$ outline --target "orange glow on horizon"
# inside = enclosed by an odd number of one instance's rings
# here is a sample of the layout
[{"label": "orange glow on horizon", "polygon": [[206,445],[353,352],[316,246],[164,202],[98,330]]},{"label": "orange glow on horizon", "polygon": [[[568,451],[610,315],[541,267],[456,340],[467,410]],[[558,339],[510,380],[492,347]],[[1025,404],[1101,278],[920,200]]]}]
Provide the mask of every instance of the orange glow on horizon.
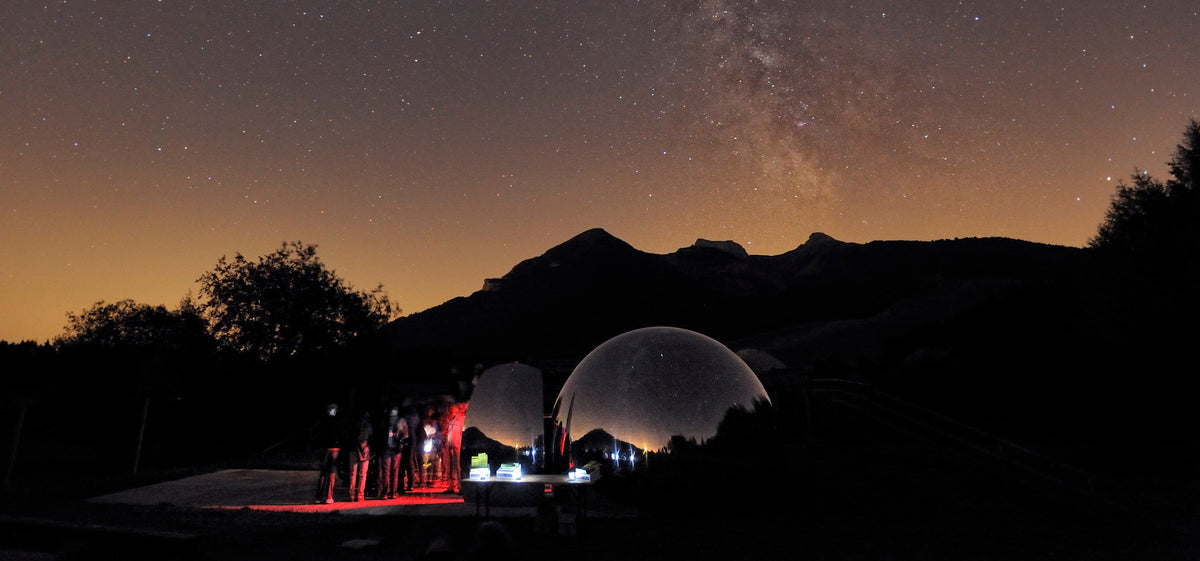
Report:
[{"label": "orange glow on horizon", "polygon": [[[17,3],[0,23],[7,45],[0,62],[0,341],[47,340],[61,334],[66,313],[124,299],[173,308],[222,255],[262,256],[288,240],[316,244],[322,260],[359,290],[382,286],[407,314],[480,290],[482,283],[594,226],[650,253],[670,253],[700,238],[735,241],[757,256],[792,250],[817,231],[848,242],[1002,236],[1060,245],[1083,246],[1102,221],[1116,182],[1140,166],[1160,178],[1187,119],[1197,117],[1199,50],[1191,49],[1200,14],[1180,1],[1149,4],[1133,10],[1060,1],[1036,8],[1004,2],[971,11],[954,2],[907,5],[893,13],[842,2],[785,3],[755,8],[729,1],[726,17],[650,4],[559,6],[551,19],[525,5],[502,10],[485,2],[456,18],[429,6],[347,5],[331,12],[303,2],[267,5],[141,3],[130,6]],[[514,33],[537,21],[538,33]]]}]

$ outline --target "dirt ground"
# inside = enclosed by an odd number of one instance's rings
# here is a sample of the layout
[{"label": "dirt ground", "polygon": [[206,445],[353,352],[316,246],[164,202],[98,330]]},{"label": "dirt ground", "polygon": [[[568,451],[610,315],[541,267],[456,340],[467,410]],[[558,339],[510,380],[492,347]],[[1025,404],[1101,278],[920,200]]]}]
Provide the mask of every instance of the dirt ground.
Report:
[{"label": "dirt ground", "polygon": [[0,560],[146,559],[203,561],[488,559],[541,561],[746,559],[980,561],[1006,560],[1175,561],[1200,558],[1200,490],[1194,482],[1161,480],[1138,488],[1153,491],[1155,499],[1144,501],[1135,493],[1119,503],[1068,492],[918,440],[876,438],[872,440],[832,439],[808,445],[795,463],[742,481],[713,473],[707,483],[634,506],[613,503],[597,492],[588,502],[587,518],[580,518],[570,497],[556,497],[554,509],[523,507],[483,509],[461,496],[434,489],[401,499],[350,504],[344,482],[333,505],[314,504],[315,472],[275,465],[225,466],[146,474],[131,479],[86,481],[74,473],[42,474],[44,485],[19,479],[0,499]]},{"label": "dirt ground", "polygon": [[0,559],[93,559],[136,558],[247,561],[312,560],[522,559],[530,561],[712,559],[923,560],[1200,560],[1193,520],[1186,512],[1128,511],[1033,487],[924,450],[874,450],[814,462],[804,473],[752,481],[712,481],[743,499],[717,504],[704,489],[694,489],[677,503],[630,510],[611,510],[601,501],[593,502],[587,517],[570,526],[568,509],[557,525],[546,508],[539,517],[536,507],[496,509],[485,514],[456,495],[429,493],[438,503],[371,501],[309,508],[309,474],[235,470],[179,478],[79,499],[43,499],[27,494],[6,497],[0,519]]},{"label": "dirt ground", "polygon": [[827,517],[818,512],[788,512],[789,505],[779,505],[778,512],[715,512],[674,517],[591,518],[573,535],[543,532],[536,517],[411,516],[402,514],[366,515],[198,509],[189,507],[79,504],[30,517],[5,517],[5,551],[39,552],[47,559],[111,559],[119,557],[209,560],[305,560],[526,559],[530,561],[572,559],[736,559],[767,558],[849,560],[888,559],[1081,559],[1144,560],[1197,558],[1177,536],[1112,521],[1067,522],[1049,521],[1033,512],[1026,521],[989,519],[977,512],[974,519],[952,520],[929,513],[915,512],[907,519],[878,511]]}]

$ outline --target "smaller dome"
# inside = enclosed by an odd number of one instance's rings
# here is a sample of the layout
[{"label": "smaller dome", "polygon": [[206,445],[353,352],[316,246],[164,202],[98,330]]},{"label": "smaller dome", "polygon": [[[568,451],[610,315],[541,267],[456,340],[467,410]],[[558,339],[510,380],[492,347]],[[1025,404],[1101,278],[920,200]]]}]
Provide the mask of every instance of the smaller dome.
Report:
[{"label": "smaller dome", "polygon": [[517,363],[496,365],[481,373],[465,414],[461,458],[465,464],[474,454],[487,453],[493,469],[501,463],[521,463],[526,471],[532,473],[537,471],[536,463],[540,463],[544,442],[543,385],[542,372],[534,367]]},{"label": "smaller dome", "polygon": [[[476,482],[469,479],[473,458],[485,456],[489,473],[494,474],[503,464],[518,464],[524,474],[541,473],[545,455],[543,381],[542,371],[534,367],[517,363],[509,363],[491,367],[481,373],[466,410],[459,458],[460,482],[466,502],[475,502],[481,494]],[[534,506],[542,497],[542,486],[518,485],[488,489],[488,503],[499,506]]]}]

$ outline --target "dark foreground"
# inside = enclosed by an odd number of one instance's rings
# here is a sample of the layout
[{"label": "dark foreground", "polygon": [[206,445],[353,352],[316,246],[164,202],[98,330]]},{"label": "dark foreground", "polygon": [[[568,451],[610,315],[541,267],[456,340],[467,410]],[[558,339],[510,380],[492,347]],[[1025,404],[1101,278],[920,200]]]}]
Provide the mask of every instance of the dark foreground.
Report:
[{"label": "dark foreground", "polygon": [[[204,511],[170,508],[92,508],[56,513],[54,522],[10,519],[4,524],[8,551],[38,552],[40,559],[111,559],[118,558],[259,560],[302,559],[410,560],[415,559],[517,559],[540,560],[585,559],[738,559],[767,558],[849,560],[904,559],[1067,559],[1157,560],[1195,558],[1196,550],[1175,536],[1118,522],[1049,520],[1033,511],[1023,520],[996,520],[983,513],[959,513],[960,520],[931,520],[927,513],[915,512],[906,520],[878,512],[816,520],[813,513],[786,512],[790,505],[779,505],[779,513],[726,511],[674,518],[592,519],[575,537],[540,532],[535,518],[412,517],[399,515],[365,516],[237,511]],[[509,542],[498,541],[484,534],[487,524],[497,524]]]},{"label": "dark foreground", "polygon": [[523,514],[434,516],[405,514],[404,509],[373,515],[338,512],[268,512],[246,509],[206,509],[169,505],[98,504],[82,500],[36,500],[30,493],[6,497],[0,536],[0,559],[64,559],[327,560],[502,559],[547,560],[654,559],[983,560],[1200,560],[1195,531],[1195,511],[1185,493],[1176,496],[1180,501],[1116,505],[1082,498],[990,470],[976,462],[923,447],[839,444],[813,448],[809,464],[789,475],[770,475],[754,481],[724,481],[715,473],[711,484],[743,498],[724,505],[708,500],[706,489],[694,489],[673,505],[657,505],[628,517],[606,515],[601,504],[572,536],[566,527],[544,524],[532,508]]}]

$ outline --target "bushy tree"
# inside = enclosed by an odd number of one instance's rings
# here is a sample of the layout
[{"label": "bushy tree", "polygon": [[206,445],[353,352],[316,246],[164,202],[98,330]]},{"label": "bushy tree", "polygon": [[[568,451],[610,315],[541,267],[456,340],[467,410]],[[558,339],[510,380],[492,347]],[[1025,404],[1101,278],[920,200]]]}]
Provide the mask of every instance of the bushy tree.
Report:
[{"label": "bushy tree", "polygon": [[202,298],[200,306],[214,336],[222,347],[254,355],[264,360],[332,350],[343,347],[356,338],[378,330],[399,313],[380,286],[366,292],[355,290],[340,278],[317,257],[315,245],[307,245],[297,242],[284,242],[277,251],[250,261],[239,253],[233,259],[221,258],[215,268],[198,279]]},{"label": "bushy tree", "polygon": [[1188,270],[1195,270],[1200,256],[1200,123],[1193,118],[1185,128],[1182,143],[1177,146],[1167,165],[1172,178],[1164,182],[1136,169],[1131,184],[1122,182],[1118,185],[1104,220],[1097,233],[1089,242],[1090,246],[1107,254],[1136,259],[1143,263],[1161,265],[1177,265]]},{"label": "bushy tree", "polygon": [[1132,185],[1123,181],[1118,184],[1105,218],[1097,233],[1089,242],[1090,247],[1107,251],[1136,255],[1161,249],[1160,242],[1172,238],[1171,229],[1176,226],[1166,219],[1172,206],[1165,183],[1140,170],[1136,170],[1131,176]]},{"label": "bushy tree", "polygon": [[1200,123],[1193,118],[1185,129],[1183,142],[1177,146],[1167,167],[1174,178],[1171,184],[1173,188],[1180,190],[1180,194],[1189,193],[1193,196],[1200,195]]},{"label": "bushy tree", "polygon": [[199,349],[208,345],[209,339],[204,321],[190,299],[185,298],[179,309],[170,311],[163,305],[154,306],[127,299],[112,303],[100,301],[78,314],[69,311],[63,334],[56,340],[56,344],[62,346],[92,346],[117,349],[157,349],[162,350]]}]

